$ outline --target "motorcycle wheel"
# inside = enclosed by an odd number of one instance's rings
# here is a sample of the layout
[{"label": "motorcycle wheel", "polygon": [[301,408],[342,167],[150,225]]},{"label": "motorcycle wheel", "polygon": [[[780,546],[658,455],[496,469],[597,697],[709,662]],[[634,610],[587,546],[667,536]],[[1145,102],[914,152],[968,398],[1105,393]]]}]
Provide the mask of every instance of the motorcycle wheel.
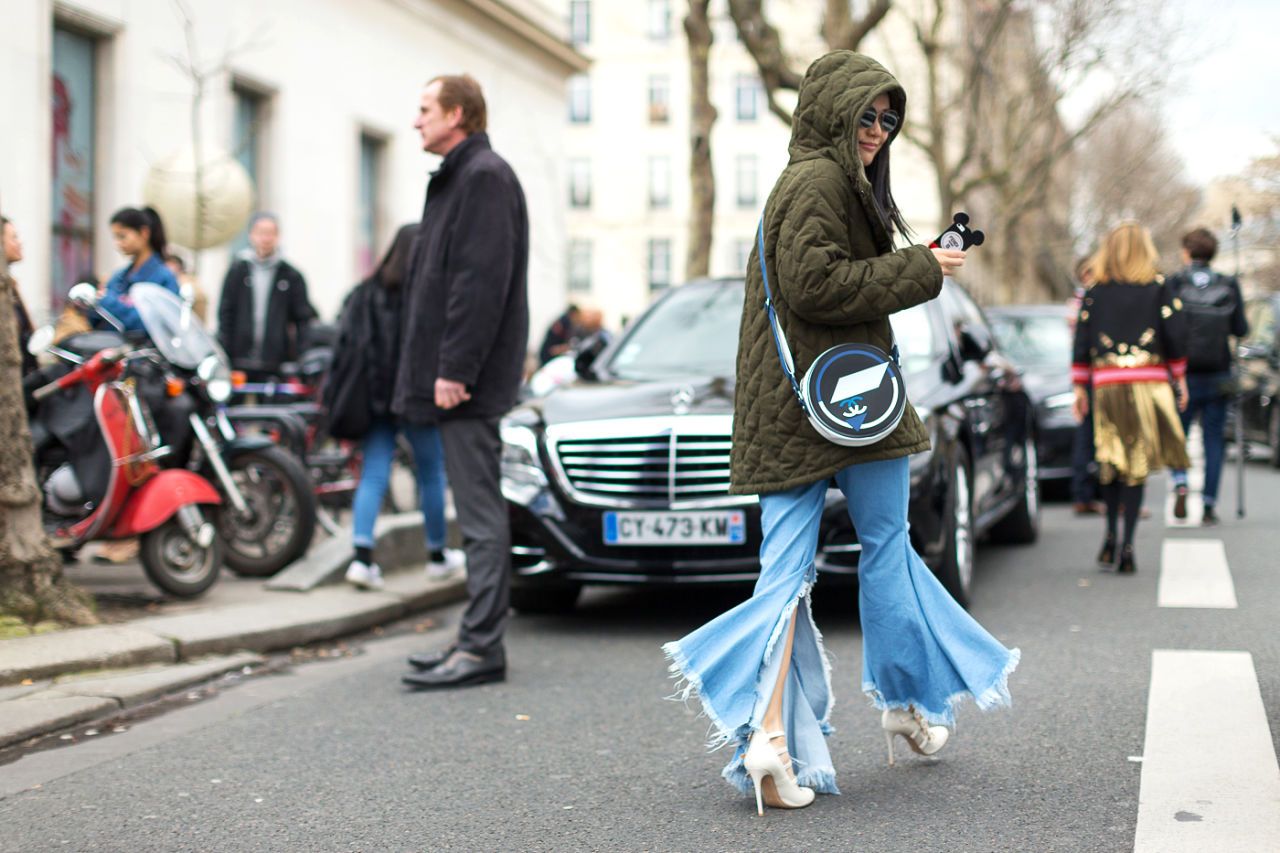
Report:
[{"label": "motorcycle wheel", "polygon": [[305,553],[315,533],[317,518],[316,498],[311,481],[301,463],[293,456],[279,447],[268,447],[241,453],[228,461],[228,466],[248,505],[249,513],[242,517],[228,500],[223,502],[218,513],[219,536],[226,544],[225,565],[240,576],[268,578]]},{"label": "motorcycle wheel", "polygon": [[[200,596],[217,581],[223,558],[223,544],[218,536],[213,536],[209,546],[201,547],[190,539],[175,515],[159,527],[145,533],[140,537],[139,556],[146,575],[157,587],[178,598],[192,598]],[[203,519],[206,511],[201,506],[194,506]]]}]

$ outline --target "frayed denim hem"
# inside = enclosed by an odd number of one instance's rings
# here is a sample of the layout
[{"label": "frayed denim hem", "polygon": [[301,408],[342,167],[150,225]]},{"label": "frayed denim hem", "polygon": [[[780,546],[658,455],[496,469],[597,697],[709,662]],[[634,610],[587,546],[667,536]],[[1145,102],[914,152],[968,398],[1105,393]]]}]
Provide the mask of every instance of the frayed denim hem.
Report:
[{"label": "frayed denim hem", "polygon": [[1009,707],[1013,703],[1008,687],[1009,676],[1015,671],[1020,661],[1020,648],[1010,650],[1005,666],[991,685],[976,694],[969,690],[959,691],[947,697],[943,708],[937,709],[928,707],[912,698],[886,700],[874,684],[867,681],[863,682],[862,689],[874,707],[880,710],[895,708],[902,709],[913,708],[931,725],[955,726],[955,707],[966,698],[972,697],[977,707],[984,711],[1000,706]]},{"label": "frayed denim hem", "polygon": [[715,751],[732,742],[736,735],[720,718],[705,696],[700,676],[691,667],[678,642],[672,641],[663,645],[662,650],[669,663],[668,670],[676,681],[674,693],[666,698],[671,701],[678,701],[687,705],[689,698],[696,695],[701,705],[701,716],[707,717],[711,722],[713,734],[709,734],[707,747],[709,751]]}]

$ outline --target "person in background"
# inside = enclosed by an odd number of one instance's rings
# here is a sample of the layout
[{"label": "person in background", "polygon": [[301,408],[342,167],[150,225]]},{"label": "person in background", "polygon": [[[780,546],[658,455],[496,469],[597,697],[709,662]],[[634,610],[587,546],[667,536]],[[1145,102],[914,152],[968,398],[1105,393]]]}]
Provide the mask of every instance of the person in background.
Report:
[{"label": "person in background", "polygon": [[[1187,318],[1187,388],[1190,396],[1181,416],[1184,432],[1189,430],[1192,422],[1199,416],[1202,428],[1205,464],[1202,525],[1211,526],[1219,522],[1216,507],[1224,457],[1226,412],[1234,387],[1230,336],[1242,337],[1249,332],[1238,279],[1213,271],[1209,265],[1217,253],[1218,241],[1208,229],[1196,228],[1183,236],[1181,251],[1184,269],[1170,277],[1167,284],[1176,299],[1180,299]],[[1185,520],[1188,489],[1186,470],[1174,470],[1173,475],[1175,490],[1174,517]]]},{"label": "person in background", "polygon": [[[417,224],[402,226],[376,271],[352,292],[343,308],[333,376],[350,367],[364,390],[355,394],[366,407],[370,425],[362,440],[362,468],[353,503],[353,541],[355,556],[345,575],[347,582],[365,589],[381,589],[384,584],[381,569],[374,560],[374,526],[385,496],[399,433],[406,436],[412,449],[423,516],[428,560],[426,570],[427,580],[439,580],[462,568],[464,561],[461,551],[446,548],[445,490],[446,486],[443,448],[437,426],[401,423],[391,414],[391,399],[400,365],[404,294]],[[353,413],[335,411],[344,402],[335,395],[345,385],[337,382],[326,385],[325,404],[332,421]],[[345,366],[337,362],[352,358],[357,363]]]},{"label": "person in background", "polygon": [[165,264],[178,280],[183,300],[191,304],[193,313],[198,317],[202,324],[207,322],[208,299],[196,278],[188,272],[186,262],[182,256],[172,251],[165,256]]},{"label": "person in background", "polygon": [[[1126,574],[1135,572],[1134,536],[1141,508],[1146,477],[1161,468],[1187,468],[1185,440],[1178,409],[1185,408],[1187,395],[1184,316],[1179,301],[1157,273],[1158,256],[1146,227],[1127,221],[1110,231],[1090,265],[1094,282],[1083,298],[1076,326],[1072,370],[1075,415],[1078,421],[1091,416],[1094,422],[1095,454],[1106,507],[1106,534],[1097,559],[1100,566]],[[1117,540],[1117,526],[1121,508],[1124,516],[1123,539]],[[1178,388],[1177,403],[1171,382]]]},{"label": "person in background", "polygon": [[545,335],[539,351],[539,366],[544,365],[552,359],[566,352],[571,348],[575,333],[581,317],[581,310],[576,304],[570,304],[565,312],[552,323]]},{"label": "person in background", "polygon": [[305,327],[317,316],[308,299],[307,284],[302,274],[282,257],[279,251],[280,224],[274,214],[259,212],[252,218],[248,236],[250,248],[241,252],[229,269],[224,280],[218,314],[218,338],[234,367],[260,376],[277,374],[282,363],[297,359]]},{"label": "person in background", "polygon": [[[24,377],[38,368],[37,359],[28,352],[28,344],[34,328],[15,279],[14,290],[14,312],[19,334],[19,341],[21,360],[21,370]],[[4,255],[12,276],[11,266],[23,260],[23,247],[15,224],[6,217],[0,217],[0,229]]]},{"label": "person in background", "polygon": [[[1078,425],[1073,436],[1071,493],[1075,515],[1100,515],[1104,510],[1104,506],[1098,499],[1098,489],[1094,451],[1093,420],[1085,417]],[[1069,303],[1068,323],[1074,335],[1076,322],[1084,296],[1093,281],[1090,269],[1091,257],[1085,256],[1076,261],[1075,274],[1078,285]],[[1085,390],[1092,401],[1092,386]]]},{"label": "person in background", "polygon": [[[144,331],[143,323],[128,294],[135,283],[155,283],[179,295],[179,285],[177,279],[164,263],[167,245],[162,221],[156,211],[149,207],[120,209],[110,218],[110,229],[118,251],[130,259],[130,264],[116,271],[102,289],[99,306],[120,321],[126,331]],[[104,328],[110,325],[101,317],[92,313],[89,320],[95,327]]]}]

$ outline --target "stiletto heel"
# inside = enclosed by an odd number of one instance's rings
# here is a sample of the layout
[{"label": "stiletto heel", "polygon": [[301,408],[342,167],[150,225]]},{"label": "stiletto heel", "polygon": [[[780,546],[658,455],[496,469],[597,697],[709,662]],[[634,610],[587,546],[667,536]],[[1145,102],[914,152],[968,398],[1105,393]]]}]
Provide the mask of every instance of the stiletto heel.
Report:
[{"label": "stiletto heel", "polygon": [[895,735],[902,735],[907,741],[912,750],[921,755],[934,755],[948,742],[949,730],[944,726],[931,726],[926,723],[920,713],[913,708],[904,709],[894,708],[885,710],[882,715],[882,728],[885,732],[889,747],[889,765],[894,765],[892,740]]},{"label": "stiletto heel", "polygon": [[763,807],[766,802],[770,807],[794,809],[806,807],[814,801],[815,793],[812,788],[800,786],[791,770],[791,762],[785,746],[779,749],[770,746],[770,740],[786,736],[783,732],[766,733],[761,729],[752,734],[744,760],[744,767],[752,779],[756,794],[758,815],[763,816]]}]

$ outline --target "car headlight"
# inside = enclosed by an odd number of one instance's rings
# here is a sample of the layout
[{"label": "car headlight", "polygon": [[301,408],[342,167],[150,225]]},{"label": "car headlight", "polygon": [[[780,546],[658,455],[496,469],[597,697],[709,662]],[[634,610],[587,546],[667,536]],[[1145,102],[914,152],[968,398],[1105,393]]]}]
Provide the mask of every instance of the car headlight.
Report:
[{"label": "car headlight", "polygon": [[539,458],[536,433],[528,427],[516,425],[503,425],[500,431],[502,444],[501,473],[503,495],[509,500],[527,506],[546,488],[548,482]]},{"label": "car headlight", "polygon": [[232,378],[229,366],[220,358],[216,355],[210,355],[201,362],[197,369],[197,375],[204,385],[208,395],[215,403],[223,403],[230,399],[232,391]]}]

